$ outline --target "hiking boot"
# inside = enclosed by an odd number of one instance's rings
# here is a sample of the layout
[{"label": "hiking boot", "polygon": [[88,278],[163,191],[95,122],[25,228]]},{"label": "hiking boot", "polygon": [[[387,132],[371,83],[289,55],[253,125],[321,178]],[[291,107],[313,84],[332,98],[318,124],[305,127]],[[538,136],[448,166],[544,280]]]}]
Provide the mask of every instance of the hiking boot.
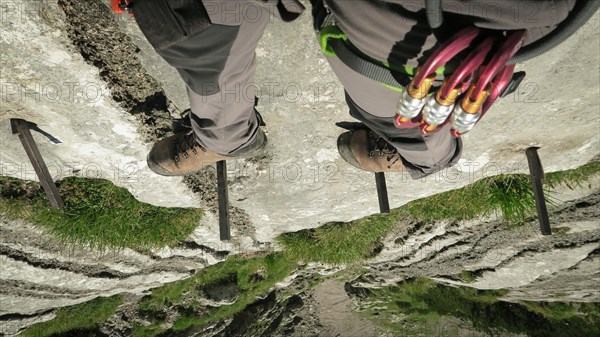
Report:
[{"label": "hiking boot", "polygon": [[158,142],[154,145],[147,158],[148,167],[154,172],[160,175],[167,176],[177,176],[189,174],[199,171],[206,166],[222,160],[250,157],[264,148],[267,142],[265,134],[259,129],[257,132],[257,136],[251,144],[226,156],[206,149],[196,142],[193,131],[189,130],[177,133]]},{"label": "hiking boot", "polygon": [[402,172],[404,171],[401,159],[396,148],[374,132],[368,129],[359,129],[346,132],[339,136],[337,142],[338,150],[341,156],[345,161],[354,166],[363,170],[373,172]]}]

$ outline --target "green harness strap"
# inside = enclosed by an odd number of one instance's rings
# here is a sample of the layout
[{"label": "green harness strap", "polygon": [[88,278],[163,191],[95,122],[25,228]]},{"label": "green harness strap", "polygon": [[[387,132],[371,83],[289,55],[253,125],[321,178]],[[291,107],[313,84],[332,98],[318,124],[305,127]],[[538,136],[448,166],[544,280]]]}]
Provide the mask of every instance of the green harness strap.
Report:
[{"label": "green harness strap", "polygon": [[[403,66],[397,67],[385,62],[375,60],[362,53],[352,46],[346,34],[342,32],[338,26],[332,25],[321,28],[319,32],[318,37],[321,48],[325,55],[338,58],[349,67],[358,73],[364,76],[374,80],[391,89],[397,91],[402,92],[405,86],[398,81],[392,72],[410,76],[414,76],[415,71],[414,67]],[[436,70],[437,75],[443,75],[445,71],[445,67],[441,67]]]},{"label": "green harness strap", "polygon": [[325,55],[335,57],[336,53],[335,52],[329,43],[329,39],[337,39],[345,41],[348,41],[346,34],[342,32],[338,26],[328,26],[322,28],[319,33],[318,37],[320,44],[322,50]]}]

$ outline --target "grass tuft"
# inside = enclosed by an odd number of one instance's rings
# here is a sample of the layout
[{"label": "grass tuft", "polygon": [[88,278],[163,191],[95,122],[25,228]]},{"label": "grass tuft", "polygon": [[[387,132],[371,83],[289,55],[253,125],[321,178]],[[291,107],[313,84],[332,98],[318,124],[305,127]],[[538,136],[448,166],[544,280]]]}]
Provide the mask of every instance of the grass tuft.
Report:
[{"label": "grass tuft", "polygon": [[76,305],[58,309],[56,313],[56,317],[48,321],[35,324],[23,331],[19,336],[24,337],[43,337],[68,332],[88,330],[93,328],[98,324],[106,320],[115,313],[117,309],[122,303],[122,298],[118,295],[110,297],[99,297],[93,300]]},{"label": "grass tuft", "polygon": [[301,261],[308,262],[317,261],[330,264],[352,263],[362,261],[376,254],[381,246],[380,241],[383,237],[399,220],[398,211],[388,215],[374,215],[347,223],[330,223],[318,228],[283,234],[276,239],[284,247],[284,251],[288,259],[295,261]]},{"label": "grass tuft", "polygon": [[[278,282],[282,280],[295,269],[295,264],[291,262],[281,253],[274,253],[266,256],[247,259],[237,256],[231,256],[226,261],[207,267],[197,274],[185,280],[174,282],[153,290],[152,294],[142,299],[139,308],[147,317],[160,317],[149,327],[137,326],[135,335],[153,336],[163,331],[155,328],[162,323],[162,319],[166,318],[164,310],[171,307],[175,307],[182,313],[171,328],[176,331],[182,331],[194,326],[199,326],[231,317],[240,312],[259,297],[264,296]],[[206,309],[197,303],[196,299],[203,296],[203,291],[208,287],[233,280],[236,282],[238,294],[237,299],[234,303]]]},{"label": "grass tuft", "polygon": [[[445,192],[425,198],[413,201],[401,207],[408,215],[417,220],[427,222],[445,220],[467,220],[499,212],[506,223],[511,224],[519,224],[525,221],[536,213],[535,200],[529,176],[524,174],[506,174],[485,178],[459,189]],[[547,173],[544,182],[546,202],[551,205],[555,204],[553,192],[556,188],[563,186],[574,189],[588,183],[600,174],[600,162],[594,161],[575,169],[557,172]]]},{"label": "grass tuft", "polygon": [[476,273],[469,271],[462,271],[460,274],[460,279],[465,282],[468,283],[472,283],[476,281],[478,277]]},{"label": "grass tuft", "polygon": [[104,249],[109,248],[128,248],[143,250],[162,247],[176,244],[186,239],[197,225],[202,213],[197,209],[170,208],[158,207],[137,201],[126,189],[116,186],[110,181],[97,179],[77,178],[66,178],[56,184],[65,203],[64,208],[57,210],[52,208],[38,183],[0,176],[0,213],[5,213],[9,218],[26,220],[48,231],[65,242],[88,245],[94,248]]},{"label": "grass tuft", "polygon": [[598,182],[598,174],[600,174],[600,161],[593,161],[580,167],[573,169],[562,171],[548,173],[545,175],[544,184],[549,188],[554,189],[565,186],[572,190],[578,188],[582,187],[587,184],[588,187],[591,187],[591,180],[595,178]]},{"label": "grass tuft", "polygon": [[[352,263],[359,262],[376,255],[381,248],[381,240],[400,220],[424,222],[467,220],[494,214],[500,214],[508,226],[520,225],[530,219],[536,214],[535,200],[529,176],[524,174],[508,174],[485,178],[462,188],[441,193],[410,202],[395,210],[389,215],[375,215],[347,223],[328,223],[318,228],[283,234],[276,239],[282,245],[285,253],[290,260],[331,264]],[[549,189],[564,185],[573,188],[589,181],[600,173],[600,162],[592,162],[577,169],[546,174],[546,187]],[[546,190],[547,204],[555,205],[551,190]]]},{"label": "grass tuft", "polygon": [[[438,322],[442,321],[441,317],[445,315],[454,315],[459,317],[468,316],[471,311],[479,307],[485,307],[497,301],[497,297],[504,295],[506,291],[483,291],[465,287],[451,287],[439,284],[432,280],[424,278],[414,278],[401,283],[395,286],[371,289],[365,299],[365,304],[367,308],[368,317],[377,321],[376,323],[390,330],[404,333],[408,336],[419,335],[435,335]],[[405,324],[399,324],[397,318],[400,314]]]},{"label": "grass tuft", "polygon": [[535,213],[535,201],[529,176],[521,174],[508,174],[495,176],[482,179],[472,184],[459,189],[445,192],[429,197],[410,202],[401,208],[416,220],[428,222],[444,220],[467,220],[499,212],[507,223],[520,223]]},{"label": "grass tuft", "polygon": [[459,328],[461,320],[471,322],[474,329],[493,335],[503,335],[507,332],[515,334],[539,337],[553,336],[560,337],[574,336],[574,331],[579,336],[597,336],[600,331],[600,317],[598,313],[599,303],[567,303],[533,302],[511,303],[497,299],[507,294],[508,290],[479,290],[467,287],[457,287],[440,284],[428,279],[416,278],[401,283],[396,286],[372,289],[365,300],[366,313],[371,320],[387,329],[408,336],[436,335],[440,333],[439,327],[443,324],[444,336],[461,336],[461,333],[451,334],[446,331],[454,324]]},{"label": "grass tuft", "polygon": [[[536,203],[530,179],[527,175],[513,174],[515,175],[503,175],[494,177],[489,179],[487,189],[487,202],[488,208],[482,215],[486,215],[495,210],[500,210],[503,220],[510,224],[517,224],[522,222],[536,213]],[[551,196],[548,190],[547,194],[547,202],[551,202]]]},{"label": "grass tuft", "polygon": [[291,261],[318,262],[330,264],[355,263],[377,255],[381,240],[401,219],[428,222],[451,219],[456,220],[471,219],[500,210],[508,222],[518,222],[535,213],[535,202],[528,178],[523,175],[507,175],[488,178],[463,188],[442,193],[410,202],[388,215],[374,215],[347,223],[328,223],[318,228],[283,234],[276,239],[282,245],[285,253]]},{"label": "grass tuft", "polygon": [[547,318],[554,320],[567,320],[572,318],[578,316],[578,311],[574,306],[567,303],[557,302],[544,302],[522,301],[521,304],[525,306],[529,311],[539,314]]}]

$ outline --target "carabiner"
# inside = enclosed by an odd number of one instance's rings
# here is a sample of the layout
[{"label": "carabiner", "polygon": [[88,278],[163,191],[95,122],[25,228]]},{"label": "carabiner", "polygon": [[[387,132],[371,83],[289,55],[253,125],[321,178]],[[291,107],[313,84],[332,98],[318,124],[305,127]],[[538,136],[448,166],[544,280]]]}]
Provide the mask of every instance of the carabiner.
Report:
[{"label": "carabiner", "polygon": [[422,113],[422,120],[420,129],[422,134],[433,132],[440,126],[444,124],[454,109],[455,103],[458,97],[463,91],[465,83],[469,77],[473,77],[473,73],[482,65],[487,55],[492,48],[495,42],[494,37],[488,37],[477,46],[465,59],[453,73],[451,76],[446,79],[436,95],[428,98]]},{"label": "carabiner", "polygon": [[436,76],[436,69],[445,64],[452,58],[470,45],[470,44],[481,31],[475,27],[467,27],[455,35],[435,51],[423,66],[419,68],[416,74],[409,85],[405,89],[402,94],[398,104],[398,110],[395,119],[395,124],[397,128],[403,128],[410,123],[413,118],[417,117],[425,104],[425,100]]}]

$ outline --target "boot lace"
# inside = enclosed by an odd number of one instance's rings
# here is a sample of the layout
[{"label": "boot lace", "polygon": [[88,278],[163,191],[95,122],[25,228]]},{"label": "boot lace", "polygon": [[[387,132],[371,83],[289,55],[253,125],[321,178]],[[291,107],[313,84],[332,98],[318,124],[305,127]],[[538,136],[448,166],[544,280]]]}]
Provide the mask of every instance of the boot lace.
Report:
[{"label": "boot lace", "polygon": [[181,155],[186,161],[190,157],[188,153],[190,149],[194,156],[198,153],[197,148],[199,148],[206,153],[206,149],[205,149],[197,143],[194,136],[193,131],[191,131],[182,136],[178,141],[174,142],[174,149],[173,153],[175,154],[174,158],[175,162],[181,162]]},{"label": "boot lace", "polygon": [[369,131],[368,143],[368,155],[370,159],[374,158],[376,155],[381,158],[385,156],[388,163],[388,168],[391,168],[400,158],[397,149],[394,147],[383,138],[372,131]]}]

